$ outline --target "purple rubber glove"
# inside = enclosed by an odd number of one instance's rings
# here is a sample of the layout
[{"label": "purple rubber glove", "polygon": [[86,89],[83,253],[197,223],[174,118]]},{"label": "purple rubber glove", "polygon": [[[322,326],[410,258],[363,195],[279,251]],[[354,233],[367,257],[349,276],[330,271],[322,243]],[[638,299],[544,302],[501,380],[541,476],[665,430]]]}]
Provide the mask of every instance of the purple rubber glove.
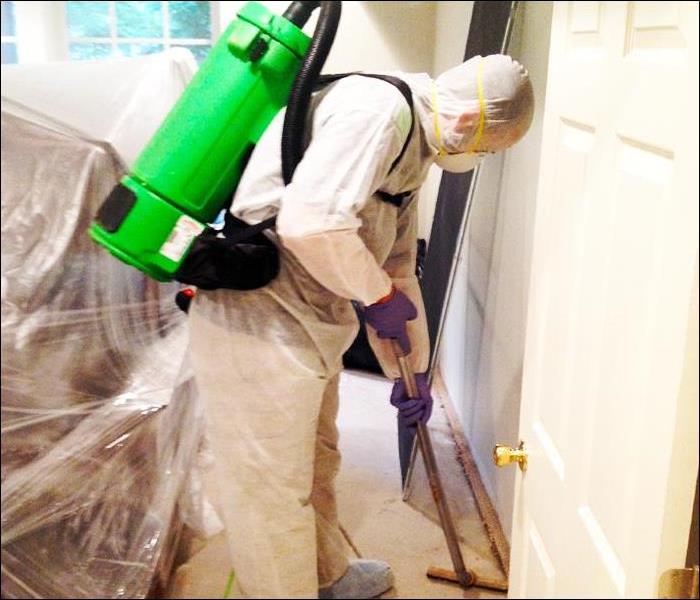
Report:
[{"label": "purple rubber glove", "polygon": [[366,321],[376,332],[378,337],[382,339],[397,339],[406,355],[411,352],[411,346],[406,327],[406,322],[417,318],[418,313],[416,307],[406,295],[398,289],[394,288],[389,298],[366,307],[364,312]]},{"label": "purple rubber glove", "polygon": [[420,397],[416,399],[408,398],[403,380],[399,379],[395,381],[390,400],[391,404],[399,410],[398,418],[400,427],[415,428],[419,422],[427,423],[430,417],[432,412],[433,401],[428,384],[427,374],[423,373],[415,374],[416,383]]}]

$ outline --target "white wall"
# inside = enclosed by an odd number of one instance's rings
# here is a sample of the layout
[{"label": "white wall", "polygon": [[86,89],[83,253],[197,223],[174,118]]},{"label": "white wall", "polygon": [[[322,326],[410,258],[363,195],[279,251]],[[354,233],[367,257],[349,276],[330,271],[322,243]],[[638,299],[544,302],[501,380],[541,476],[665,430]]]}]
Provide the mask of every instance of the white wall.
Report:
[{"label": "white wall", "polygon": [[518,444],[519,409],[535,197],[536,199],[551,15],[551,2],[528,2],[521,5],[509,52],[528,68],[535,89],[536,111],[534,122],[527,136],[507,153],[487,158],[481,170],[467,234],[454,285],[439,362],[447,389],[459,415],[486,487],[497,510],[506,534],[510,538],[515,468],[497,469],[492,462],[492,448],[497,443]]},{"label": "white wall", "polygon": [[[343,72],[355,70],[381,71],[398,69],[408,71],[430,71],[433,63],[433,51],[435,43],[435,20],[436,2],[387,2],[343,1],[342,6],[341,20],[334,44],[323,72]],[[221,1],[219,8],[222,32],[245,1]],[[278,14],[282,14],[290,1],[265,0],[260,3]],[[304,29],[312,34],[318,10]]]}]

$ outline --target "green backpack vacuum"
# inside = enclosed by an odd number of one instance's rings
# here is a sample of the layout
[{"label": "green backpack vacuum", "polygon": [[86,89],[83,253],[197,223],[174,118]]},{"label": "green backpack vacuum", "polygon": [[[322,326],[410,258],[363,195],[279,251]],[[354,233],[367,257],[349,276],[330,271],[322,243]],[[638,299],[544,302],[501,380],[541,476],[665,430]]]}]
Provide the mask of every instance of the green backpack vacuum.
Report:
[{"label": "green backpack vacuum", "polygon": [[[282,167],[285,184],[289,183],[303,152],[304,123],[313,87],[330,50],[340,18],[340,2],[292,2],[283,15],[276,15],[257,2],[248,2],[212,48],[205,61],[134,164],[102,204],[90,229],[91,237],[119,259],[161,282],[176,280],[208,289],[223,287],[246,289],[259,287],[277,275],[277,251],[261,231],[275,222],[271,219],[253,227],[227,219],[226,237],[209,226],[230,202],[254,146],[279,110],[287,104],[282,137]],[[312,39],[301,30],[313,11],[320,7],[319,17]]]}]

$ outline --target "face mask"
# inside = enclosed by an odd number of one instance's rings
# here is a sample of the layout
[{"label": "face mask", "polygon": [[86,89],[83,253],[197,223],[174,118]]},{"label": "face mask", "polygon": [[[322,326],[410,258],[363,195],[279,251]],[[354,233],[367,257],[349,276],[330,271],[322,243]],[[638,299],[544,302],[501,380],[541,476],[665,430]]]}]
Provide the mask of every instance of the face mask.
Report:
[{"label": "face mask", "polygon": [[[434,163],[447,172],[462,173],[474,169],[480,162],[483,156],[481,153],[471,152],[456,153],[450,154],[443,145],[443,133],[440,127],[437,87],[433,82],[431,102],[434,118],[435,137],[438,144],[438,152]],[[480,109],[478,126],[474,141],[470,147],[477,147],[481,140],[484,128],[486,107],[483,93],[482,74],[483,61],[481,59],[477,73],[477,86]]]},{"label": "face mask", "polygon": [[481,155],[473,153],[463,153],[457,154],[439,155],[435,157],[435,164],[446,171],[456,173],[463,173],[471,170],[477,166],[481,161],[483,157]]}]

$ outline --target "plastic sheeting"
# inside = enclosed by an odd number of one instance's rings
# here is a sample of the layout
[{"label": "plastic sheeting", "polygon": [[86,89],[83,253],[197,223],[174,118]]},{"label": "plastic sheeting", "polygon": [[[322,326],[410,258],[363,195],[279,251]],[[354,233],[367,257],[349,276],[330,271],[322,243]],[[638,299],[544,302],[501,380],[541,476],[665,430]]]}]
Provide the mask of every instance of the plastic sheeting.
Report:
[{"label": "plastic sheeting", "polygon": [[[156,576],[168,571],[182,521],[201,531],[206,510],[194,468],[203,433],[203,414],[185,358],[187,342],[186,320],[173,301],[177,285],[160,285],[120,262],[91,241],[86,231],[101,203],[191,77],[177,55],[160,56],[84,65],[82,78],[77,64],[53,65],[54,73],[40,85],[31,75],[38,67],[3,69],[2,148],[2,598],[59,598],[146,597]],[[63,89],[61,70],[69,71],[73,104],[58,92]],[[139,116],[141,109],[149,116],[147,128]],[[128,72],[128,86],[117,77]],[[33,81],[29,94],[21,83]],[[155,102],[146,109],[149,91]],[[94,105],[99,94],[105,101]]]},{"label": "plastic sheeting", "polygon": [[33,64],[16,66],[3,66],[1,88],[5,109],[30,119],[34,122],[50,124],[60,123],[61,127],[86,138],[110,144],[126,165],[130,166],[162,121],[197,69],[196,61],[189,51],[183,48],[175,48],[163,53],[139,57],[109,60]]}]

